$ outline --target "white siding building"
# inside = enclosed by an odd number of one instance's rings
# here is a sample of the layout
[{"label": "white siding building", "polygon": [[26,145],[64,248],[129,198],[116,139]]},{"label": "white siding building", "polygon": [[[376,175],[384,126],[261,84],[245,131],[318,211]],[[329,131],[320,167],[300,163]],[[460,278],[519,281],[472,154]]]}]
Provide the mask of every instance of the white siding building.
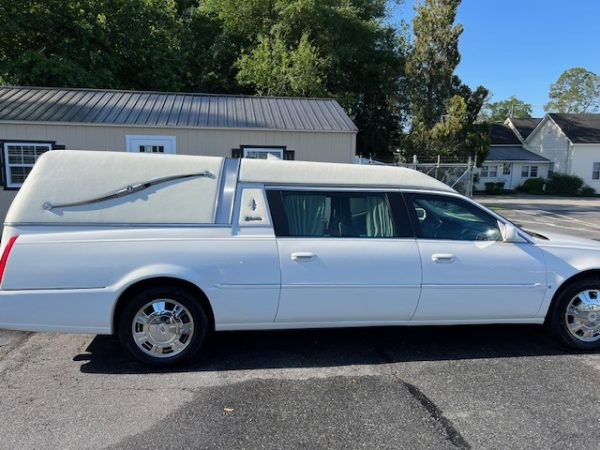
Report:
[{"label": "white siding building", "polygon": [[548,176],[550,161],[546,157],[527,150],[523,146],[519,137],[509,126],[495,122],[492,126],[492,140],[488,156],[480,168],[479,179],[475,187],[479,190],[485,190],[485,183],[493,183],[504,182],[504,189],[515,189],[523,185],[527,179]]},{"label": "white siding building", "polygon": [[[600,114],[559,114],[551,113],[540,119],[508,119],[505,123],[521,136],[524,148],[546,158],[550,161],[550,174],[554,171],[571,175],[576,175],[582,178],[586,185],[590,186],[600,193]],[[527,132],[533,122],[537,120],[537,125]]]}]

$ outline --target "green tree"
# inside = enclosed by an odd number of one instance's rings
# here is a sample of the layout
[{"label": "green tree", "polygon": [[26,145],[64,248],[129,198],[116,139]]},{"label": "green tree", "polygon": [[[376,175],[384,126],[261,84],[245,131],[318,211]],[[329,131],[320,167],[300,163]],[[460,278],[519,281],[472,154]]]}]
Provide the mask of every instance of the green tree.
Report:
[{"label": "green tree", "polygon": [[324,87],[325,74],[324,69],[324,60],[319,56],[316,48],[310,43],[308,36],[304,34],[295,48],[289,48],[280,36],[271,37],[261,35],[257,46],[248,54],[242,55],[239,61],[240,70],[237,75],[239,83],[253,86],[259,95],[296,96],[322,96],[327,94]]},{"label": "green tree", "polygon": [[[255,0],[251,2],[239,0],[205,0],[196,11],[196,15],[211,19],[211,23],[217,23],[221,31],[212,35],[222,36],[224,42],[233,42],[230,53],[224,52],[230,60],[222,65],[229,67],[241,92],[252,94],[325,95],[336,98],[351,116],[358,127],[357,152],[392,159],[391,151],[398,146],[402,120],[401,98],[404,58],[402,43],[395,29],[386,20],[386,2],[381,0]],[[223,48],[217,43],[202,48]],[[193,72],[197,80],[202,69]],[[201,63],[213,67],[208,60]]]},{"label": "green tree", "polygon": [[179,21],[174,0],[75,0],[66,2],[62,0],[0,0],[0,75],[7,83],[24,85],[75,86],[114,88],[160,89],[178,89],[180,85]]},{"label": "green tree", "polygon": [[550,100],[545,106],[546,112],[574,113],[595,112],[600,110],[600,77],[592,72],[580,67],[576,67],[567,70],[562,73],[556,83],[551,85],[549,95]]},{"label": "green tree", "polygon": [[511,117],[518,118],[530,118],[532,113],[532,105],[521,100],[512,95],[508,99],[495,102],[486,102],[482,111],[482,118],[488,121],[503,121],[507,118]]},{"label": "green tree", "polygon": [[458,42],[463,29],[460,24],[455,24],[456,12],[461,0],[425,0],[418,4],[413,22],[414,39],[408,53],[406,65],[406,74],[408,86],[409,110],[411,123],[405,149],[410,154],[414,153],[429,157],[437,154],[452,155],[463,157],[476,155],[482,160],[489,144],[489,127],[476,123],[480,111],[488,94],[487,90],[480,86],[474,91],[460,81],[454,72],[460,61]]}]

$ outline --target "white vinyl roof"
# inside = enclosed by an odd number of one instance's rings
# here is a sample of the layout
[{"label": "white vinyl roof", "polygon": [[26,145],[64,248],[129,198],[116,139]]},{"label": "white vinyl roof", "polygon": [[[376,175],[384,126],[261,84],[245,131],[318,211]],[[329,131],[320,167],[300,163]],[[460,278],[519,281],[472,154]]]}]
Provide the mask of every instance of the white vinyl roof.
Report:
[{"label": "white vinyl roof", "polygon": [[452,192],[456,192],[447,185],[425,174],[415,170],[401,167],[317,162],[242,159],[239,178],[242,182],[254,182],[274,184],[302,184],[340,186],[353,186],[394,187],[424,189]]},{"label": "white vinyl roof", "polygon": [[[225,159],[221,157],[174,155],[97,151],[54,150],[40,157],[11,205],[6,218],[6,223],[123,223],[128,224],[145,223],[214,223],[217,200]],[[281,185],[391,187],[412,188],[454,192],[450,187],[420,172],[405,168],[295,161],[278,161],[241,159],[238,181]]]}]

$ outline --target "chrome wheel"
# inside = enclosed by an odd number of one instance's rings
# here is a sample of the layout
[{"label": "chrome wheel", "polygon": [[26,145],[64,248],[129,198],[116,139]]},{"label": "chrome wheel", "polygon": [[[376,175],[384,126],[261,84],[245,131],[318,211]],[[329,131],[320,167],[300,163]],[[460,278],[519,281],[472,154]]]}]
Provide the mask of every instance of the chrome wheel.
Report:
[{"label": "chrome wheel", "polygon": [[135,314],[132,324],[132,336],[137,347],[145,353],[156,358],[163,358],[172,357],[184,351],[190,344],[194,331],[194,324],[192,316],[188,309],[180,303],[171,299],[156,299],[146,304]]},{"label": "chrome wheel", "polygon": [[600,340],[600,291],[596,289],[589,289],[581,292],[571,299],[566,309],[565,316],[565,320],[566,326],[569,332],[575,339],[585,342],[595,342]]}]

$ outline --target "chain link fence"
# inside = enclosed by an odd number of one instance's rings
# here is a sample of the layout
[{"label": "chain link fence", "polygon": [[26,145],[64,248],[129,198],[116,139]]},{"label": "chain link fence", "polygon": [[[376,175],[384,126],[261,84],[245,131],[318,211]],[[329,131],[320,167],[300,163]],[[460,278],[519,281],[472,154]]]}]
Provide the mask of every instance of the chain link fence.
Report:
[{"label": "chain link fence", "polygon": [[452,157],[444,157],[440,155],[436,157],[427,159],[413,155],[412,161],[393,163],[383,163],[369,158],[357,157],[356,162],[359,164],[368,164],[404,167],[422,172],[446,184],[460,193],[468,197],[472,197],[475,179],[476,165],[476,161],[469,157],[467,161],[460,161]]}]

